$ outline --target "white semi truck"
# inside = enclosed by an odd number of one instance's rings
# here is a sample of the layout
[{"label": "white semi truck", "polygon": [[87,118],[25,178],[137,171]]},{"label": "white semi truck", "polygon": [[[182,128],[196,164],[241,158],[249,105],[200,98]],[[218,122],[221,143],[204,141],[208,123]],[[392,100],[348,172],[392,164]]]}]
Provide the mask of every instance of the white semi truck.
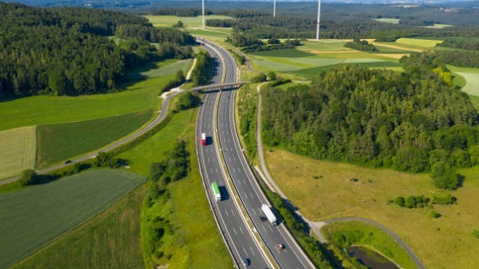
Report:
[{"label": "white semi truck", "polygon": [[216,182],[213,182],[212,185],[212,190],[214,194],[215,198],[216,203],[221,201],[221,194],[219,190],[218,186]]},{"label": "white semi truck", "polygon": [[263,212],[266,216],[269,222],[273,225],[277,225],[277,219],[273,212],[269,206],[265,204],[263,204],[261,208]]}]

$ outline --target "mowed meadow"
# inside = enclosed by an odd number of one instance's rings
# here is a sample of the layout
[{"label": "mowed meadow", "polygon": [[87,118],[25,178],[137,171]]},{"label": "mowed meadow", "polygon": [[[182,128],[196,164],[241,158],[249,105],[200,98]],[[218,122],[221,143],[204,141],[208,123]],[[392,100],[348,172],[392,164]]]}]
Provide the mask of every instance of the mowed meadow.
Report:
[{"label": "mowed meadow", "polygon": [[0,241],[0,268],[6,268],[16,262],[49,243],[68,231],[101,212],[145,181],[144,177],[129,172],[117,170],[99,169],[71,176],[48,184],[37,186],[14,192],[0,195],[0,233],[3,237]]},{"label": "mowed meadow", "polygon": [[[477,257],[479,253],[478,239],[471,234],[474,229],[479,229],[479,210],[477,206],[477,195],[479,191],[479,167],[458,170],[465,177],[464,186],[455,191],[448,191],[435,188],[428,174],[409,174],[386,169],[371,169],[343,163],[336,163],[312,159],[275,148],[266,151],[265,156],[269,170],[280,188],[305,217],[313,221],[321,221],[334,218],[351,216],[367,218],[377,222],[394,232],[410,247],[426,268],[448,269],[479,268],[479,260],[464,257]],[[388,199],[393,199],[398,196],[423,195],[431,199],[433,195],[443,196],[449,193],[458,199],[455,205],[434,205],[432,209],[428,207],[415,209],[401,208],[387,203]],[[433,209],[442,216],[436,219],[429,216]]]},{"label": "mowed meadow", "polygon": [[25,169],[33,169],[35,165],[36,143],[36,126],[28,126],[30,127],[25,127],[8,130],[0,131],[0,179],[7,178],[17,175],[21,171]]}]

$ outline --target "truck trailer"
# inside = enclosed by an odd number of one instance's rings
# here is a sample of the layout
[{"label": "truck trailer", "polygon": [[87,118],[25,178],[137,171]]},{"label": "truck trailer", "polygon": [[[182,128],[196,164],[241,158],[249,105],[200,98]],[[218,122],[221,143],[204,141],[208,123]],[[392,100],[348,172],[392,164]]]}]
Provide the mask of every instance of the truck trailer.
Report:
[{"label": "truck trailer", "polygon": [[201,136],[202,140],[201,141],[203,146],[206,146],[206,137],[205,133],[202,133],[202,138]]},{"label": "truck trailer", "polygon": [[261,208],[261,209],[266,216],[269,222],[273,225],[277,225],[277,219],[273,212],[269,206],[265,204],[263,204]]},{"label": "truck trailer", "polygon": [[212,185],[212,190],[215,197],[215,201],[217,202],[221,201],[221,194],[219,190],[218,186],[216,182],[213,182]]}]

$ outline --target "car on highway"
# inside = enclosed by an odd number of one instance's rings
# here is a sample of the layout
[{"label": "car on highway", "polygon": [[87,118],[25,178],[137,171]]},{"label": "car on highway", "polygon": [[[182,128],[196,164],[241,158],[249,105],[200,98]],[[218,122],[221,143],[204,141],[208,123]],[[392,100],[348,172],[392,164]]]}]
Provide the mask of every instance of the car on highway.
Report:
[{"label": "car on highway", "polygon": [[67,160],[67,162],[66,160],[64,164],[69,164],[73,162],[71,160]]},{"label": "car on highway", "polygon": [[277,243],[276,246],[277,249],[280,250],[284,250],[285,248],[285,246],[283,244],[279,243]]},{"label": "car on highway", "polygon": [[267,221],[267,218],[263,216],[258,217],[261,219],[259,220],[263,222]]},{"label": "car on highway", "polygon": [[242,262],[244,266],[249,266],[250,264],[250,260],[246,258],[242,258]]}]

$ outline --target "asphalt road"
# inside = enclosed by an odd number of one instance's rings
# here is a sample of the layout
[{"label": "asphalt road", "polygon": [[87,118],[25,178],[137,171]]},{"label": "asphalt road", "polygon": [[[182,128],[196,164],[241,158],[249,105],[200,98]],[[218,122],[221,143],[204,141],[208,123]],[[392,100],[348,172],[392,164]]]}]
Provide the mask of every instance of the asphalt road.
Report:
[{"label": "asphalt road", "polygon": [[[244,220],[239,209],[235,203],[233,196],[229,188],[225,177],[216,145],[216,140],[214,124],[215,116],[215,108],[219,92],[208,92],[204,97],[202,106],[199,111],[199,115],[197,127],[197,139],[196,143],[201,172],[206,186],[206,191],[213,211],[217,219],[218,224],[235,262],[242,269],[242,258],[247,258],[250,262],[249,268],[271,268],[262,251],[255,241],[253,233]],[[205,46],[215,62],[214,83],[221,83],[223,72],[223,65],[221,59],[214,49]],[[218,184],[223,199],[219,202],[215,202],[214,196],[211,187],[212,181]],[[206,133],[208,143],[205,147],[201,145],[201,134]]]},{"label": "asphalt road", "polygon": [[[282,268],[314,268],[314,266],[299,247],[283,224],[276,226],[271,225],[268,221],[262,222],[259,217],[264,215],[261,210],[262,204],[269,204],[252,173],[244,155],[236,132],[234,119],[235,97],[236,90],[230,90],[228,91],[223,91],[221,95],[218,109],[217,120],[220,147],[226,164],[227,169],[243,204],[246,209],[248,214],[253,222],[257,231],[269,249],[274,258]],[[232,56],[225,49],[218,49],[223,56],[226,66],[226,77],[225,82],[230,82],[236,80],[236,65]],[[283,250],[278,250],[275,245],[278,243],[284,244],[286,248]]]}]

